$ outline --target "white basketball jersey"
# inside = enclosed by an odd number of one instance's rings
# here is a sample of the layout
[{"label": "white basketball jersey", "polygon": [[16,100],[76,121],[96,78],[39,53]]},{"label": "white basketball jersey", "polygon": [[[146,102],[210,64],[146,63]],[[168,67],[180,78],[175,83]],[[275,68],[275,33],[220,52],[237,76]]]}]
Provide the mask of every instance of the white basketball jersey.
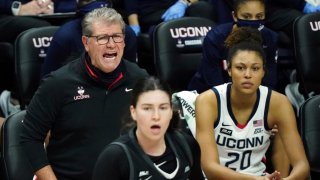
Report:
[{"label": "white basketball jersey", "polygon": [[216,140],[221,164],[238,172],[248,174],[260,176],[265,172],[266,168],[264,160],[265,160],[265,154],[269,146],[270,142],[271,129],[268,128],[267,119],[268,108],[270,100],[271,90],[264,86],[260,86],[257,92],[257,101],[246,125],[239,126],[232,112],[230,101],[230,94],[231,84],[224,84],[212,88],[217,97],[218,107],[219,112],[217,120],[214,126]]}]

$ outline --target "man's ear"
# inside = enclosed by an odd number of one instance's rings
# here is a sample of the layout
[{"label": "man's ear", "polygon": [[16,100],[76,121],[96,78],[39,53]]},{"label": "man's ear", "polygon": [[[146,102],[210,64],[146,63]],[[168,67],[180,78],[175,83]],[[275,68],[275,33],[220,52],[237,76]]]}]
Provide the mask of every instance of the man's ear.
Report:
[{"label": "man's ear", "polygon": [[82,36],[82,42],[84,46],[86,51],[88,51],[88,47],[89,49],[88,45],[89,39],[87,36]]}]

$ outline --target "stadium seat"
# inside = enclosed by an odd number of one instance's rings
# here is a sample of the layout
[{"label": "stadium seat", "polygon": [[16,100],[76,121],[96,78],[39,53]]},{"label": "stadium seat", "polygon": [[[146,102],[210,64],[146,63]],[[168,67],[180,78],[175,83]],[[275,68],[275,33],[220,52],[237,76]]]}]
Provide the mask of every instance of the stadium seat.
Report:
[{"label": "stadium seat", "polygon": [[168,82],[174,91],[178,91],[185,90],[189,81],[194,74],[197,68],[200,63],[202,55],[202,44],[203,40],[207,33],[215,24],[214,22],[208,19],[197,17],[184,17],[179,19],[163,22],[156,26],[153,36],[154,60],[156,73],[159,78],[164,80]]},{"label": "stadium seat", "polygon": [[20,134],[22,127],[22,121],[27,111],[23,110],[9,116],[4,123],[1,130],[1,156],[2,154],[1,161],[1,169],[2,173],[1,180],[33,180],[33,171],[31,166],[28,160],[25,156],[21,148],[20,143]]},{"label": "stadium seat", "polygon": [[320,135],[320,100],[320,95],[316,95],[306,100],[302,105],[300,109],[300,114],[299,118],[300,126],[300,131],[302,139],[310,166],[311,170],[311,179],[320,179],[320,143],[319,139]]},{"label": "stadium seat", "polygon": [[311,14],[306,14],[296,19],[294,23],[294,50],[297,63],[297,68],[298,78],[300,83],[300,87],[305,97],[310,97],[310,93],[316,94],[320,94],[320,74],[319,76],[320,62],[319,58],[320,56],[320,13],[309,13]]},{"label": "stadium seat", "polygon": [[15,44],[15,71],[19,96],[20,106],[23,110],[30,101],[34,93],[37,89],[40,81],[41,66],[46,56],[46,52],[50,44],[50,42],[54,33],[58,28],[58,26],[50,26],[46,27],[33,28],[28,30],[21,33],[17,38]]}]

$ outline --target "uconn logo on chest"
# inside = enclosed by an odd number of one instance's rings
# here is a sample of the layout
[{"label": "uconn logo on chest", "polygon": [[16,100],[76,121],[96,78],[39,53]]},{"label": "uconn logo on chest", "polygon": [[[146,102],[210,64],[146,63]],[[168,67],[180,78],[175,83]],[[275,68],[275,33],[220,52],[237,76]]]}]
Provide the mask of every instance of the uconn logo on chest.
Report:
[{"label": "uconn logo on chest", "polygon": [[310,26],[312,31],[320,31],[320,21],[316,21],[314,22],[310,22]]},{"label": "uconn logo on chest", "polygon": [[90,95],[89,94],[85,94],[85,89],[81,86],[77,88],[77,91],[78,95],[74,96],[74,100],[77,101],[75,100],[89,99],[90,97]]},{"label": "uconn logo on chest", "polygon": [[52,39],[52,37],[38,37],[36,38],[32,38],[33,44],[35,48],[49,47],[50,45],[50,43]]}]

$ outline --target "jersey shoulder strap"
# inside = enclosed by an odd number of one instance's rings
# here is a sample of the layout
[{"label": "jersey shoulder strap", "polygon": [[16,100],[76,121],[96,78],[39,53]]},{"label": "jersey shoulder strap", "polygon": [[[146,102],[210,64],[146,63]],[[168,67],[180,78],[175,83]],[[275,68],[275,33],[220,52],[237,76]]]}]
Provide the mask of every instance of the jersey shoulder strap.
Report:
[{"label": "jersey shoulder strap", "polygon": [[130,170],[129,175],[129,180],[134,180],[134,168],[132,158],[130,153],[127,147],[124,143],[120,142],[113,142],[110,144],[118,145],[123,149],[127,157],[129,164],[129,170],[130,168],[129,172]]},{"label": "jersey shoulder strap", "polygon": [[188,159],[191,166],[192,167],[194,162],[193,161],[193,157],[190,146],[187,141],[186,139],[187,138],[183,136],[182,133],[183,132],[175,131],[175,133],[178,138],[177,142],[178,140],[178,143],[184,148],[182,148],[183,150],[186,154]]}]

